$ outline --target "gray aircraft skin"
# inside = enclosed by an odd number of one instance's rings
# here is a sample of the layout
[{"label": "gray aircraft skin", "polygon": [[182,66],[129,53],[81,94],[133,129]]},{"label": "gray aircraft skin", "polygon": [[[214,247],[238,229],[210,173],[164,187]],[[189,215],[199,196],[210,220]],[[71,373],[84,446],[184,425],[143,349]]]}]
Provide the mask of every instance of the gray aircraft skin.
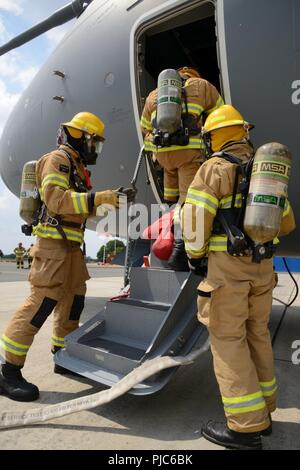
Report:
[{"label": "gray aircraft skin", "polygon": [[[296,221],[300,212],[300,207],[297,200],[297,186],[300,179],[300,166],[298,159],[300,152],[299,124],[300,116],[300,2],[296,0],[220,0],[211,1],[195,0],[93,0],[75,22],[73,27],[54,51],[22,96],[8,119],[0,144],[0,173],[6,185],[14,194],[19,195],[22,169],[25,162],[39,157],[55,148],[57,129],[61,123],[68,120],[79,111],[89,111],[100,116],[106,125],[104,150],[95,167],[91,167],[94,190],[128,186],[133,174],[142,140],[139,121],[144,101],[149,91],[155,87],[158,73],[165,68],[176,68],[186,65],[197,66],[203,77],[215,84],[222,94],[226,103],[232,103],[255,128],[252,132],[252,140],[256,146],[275,141],[288,145],[294,158],[288,196],[295,211]],[[138,184],[138,202],[148,205],[160,199],[153,176],[149,186],[142,172]],[[281,254],[297,256],[300,251],[299,228],[281,244]],[[52,73],[55,71],[63,72],[64,76]]]}]

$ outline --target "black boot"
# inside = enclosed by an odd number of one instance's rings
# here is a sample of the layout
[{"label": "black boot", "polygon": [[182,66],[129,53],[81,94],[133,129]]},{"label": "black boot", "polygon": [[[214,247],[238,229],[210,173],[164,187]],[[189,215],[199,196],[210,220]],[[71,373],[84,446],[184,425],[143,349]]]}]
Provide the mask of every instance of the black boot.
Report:
[{"label": "black boot", "polygon": [[39,398],[39,391],[38,387],[33,384],[26,381],[22,376],[21,371],[21,367],[13,365],[9,363],[4,363],[6,364],[2,364],[0,375],[0,393],[12,399],[12,400],[28,402],[33,401]]},{"label": "black boot", "polygon": [[185,250],[184,241],[181,239],[175,239],[174,241],[173,250],[169,259],[168,262],[169,267],[175,271],[182,271],[187,272],[189,271],[188,258]]},{"label": "black boot", "polygon": [[[77,373],[67,369],[55,363],[54,366],[54,373],[57,374],[63,375],[67,375],[80,376]],[[57,346],[54,346],[51,351],[53,355],[63,348]]]},{"label": "black boot", "polygon": [[203,437],[209,441],[221,446],[231,449],[248,450],[262,450],[261,432],[243,433],[233,431],[228,428],[226,423],[217,423],[213,421],[209,421],[202,429],[202,433]]}]

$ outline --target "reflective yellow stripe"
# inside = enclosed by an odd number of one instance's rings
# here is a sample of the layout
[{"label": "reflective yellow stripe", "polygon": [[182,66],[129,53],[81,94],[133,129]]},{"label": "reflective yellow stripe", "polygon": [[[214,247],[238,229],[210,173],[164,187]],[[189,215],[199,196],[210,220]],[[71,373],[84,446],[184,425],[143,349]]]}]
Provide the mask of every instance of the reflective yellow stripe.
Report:
[{"label": "reflective yellow stripe", "polygon": [[260,391],[254,393],[242,396],[232,397],[228,397],[222,396],[222,400],[224,405],[228,405],[240,403],[246,403],[250,401],[258,398],[262,398],[262,392]]},{"label": "reflective yellow stripe", "polygon": [[[231,208],[232,200],[233,200],[233,196],[230,196],[226,198],[222,198],[220,202],[220,208],[223,209],[227,209]],[[242,195],[239,193],[236,194],[235,206],[233,207],[239,208],[241,207],[242,201]]]},{"label": "reflective yellow stripe", "polygon": [[215,216],[217,212],[217,210],[212,208],[207,202],[202,202],[198,200],[194,199],[196,198],[187,197],[185,203],[191,204],[196,206],[201,207],[205,209],[213,215]]},{"label": "reflective yellow stripe", "polygon": [[227,236],[212,236],[209,241],[209,251],[227,251]]},{"label": "reflective yellow stripe", "polygon": [[265,397],[269,397],[275,394],[277,390],[278,387],[276,385],[273,390],[267,391],[263,390],[263,396]]},{"label": "reflective yellow stripe", "polygon": [[[199,116],[201,115],[204,110],[204,108],[200,105],[196,103],[188,103],[188,113],[195,114]],[[185,111],[185,104],[183,101],[182,105],[182,109],[184,113]]]},{"label": "reflective yellow stripe", "polygon": [[52,336],[52,344],[59,347],[64,347],[65,343],[64,342],[64,338],[60,337],[58,337]]},{"label": "reflective yellow stripe", "polygon": [[76,214],[84,214],[89,212],[88,209],[86,199],[86,193],[82,193],[72,192],[71,195],[72,200],[74,208]]},{"label": "reflective yellow stripe", "polygon": [[275,377],[274,379],[273,377],[272,381],[266,382],[260,382],[260,385],[262,390],[263,396],[272,396],[277,390],[277,385]]},{"label": "reflective yellow stripe", "polygon": [[220,95],[216,103],[216,105],[212,108],[206,111],[208,115],[214,111],[224,104],[223,98]]},{"label": "reflective yellow stripe", "polygon": [[[38,236],[42,238],[63,239],[62,235],[58,232],[56,228],[39,223],[38,225],[33,228],[33,235],[34,235]],[[69,229],[70,228],[63,227],[63,229],[65,233],[68,240],[77,242],[82,243],[84,238],[83,231],[77,231]]]},{"label": "reflective yellow stripe", "polygon": [[1,339],[0,340],[0,344],[2,348],[6,351],[18,356],[26,356],[30,347],[31,346],[18,343],[12,340],[3,334]]},{"label": "reflective yellow stripe", "polygon": [[[188,113],[200,116],[204,110],[204,108],[200,105],[197,103],[189,102],[187,103]],[[156,108],[151,114],[151,119],[152,123],[155,119],[156,117]],[[182,102],[182,112],[185,113],[186,111],[186,106],[184,100]],[[144,122],[150,124],[146,119],[142,117],[141,119],[141,123]]]},{"label": "reflective yellow stripe", "polygon": [[208,211],[213,215],[215,216],[216,215],[219,203],[218,199],[205,192],[196,190],[191,188],[190,188],[187,195],[186,200],[185,202],[197,206],[205,208]]},{"label": "reflective yellow stripe", "polygon": [[265,401],[263,397],[262,391],[260,391],[255,393],[243,396],[235,397],[230,397],[230,398],[222,396],[222,400],[224,405],[224,408],[226,412],[234,414],[241,413],[245,413],[251,411],[255,411],[264,408],[266,405]]},{"label": "reflective yellow stripe", "polygon": [[4,350],[8,352],[17,356],[26,356],[27,354],[27,352],[20,352],[11,348],[4,343],[2,339],[0,339],[0,345],[3,349]]},{"label": "reflective yellow stripe", "polygon": [[185,146],[178,146],[174,145],[169,147],[158,148],[151,142],[149,140],[145,140],[144,144],[145,148],[146,151],[150,151],[156,153],[162,153],[170,151],[184,150],[189,149],[205,149],[205,146],[203,142],[202,138],[198,137],[199,138],[191,138],[190,136],[189,143],[189,144]]},{"label": "reflective yellow stripe", "polygon": [[67,189],[69,188],[69,179],[59,174],[54,173],[50,173],[52,174],[49,174],[43,179],[42,184],[42,190],[44,190],[45,186],[49,185],[50,184],[62,187],[62,188]]},{"label": "reflective yellow stripe", "polygon": [[179,188],[170,188],[164,187],[164,195],[167,196],[167,195],[169,196],[173,196],[175,197],[179,195]]},{"label": "reflective yellow stripe", "polygon": [[193,188],[190,188],[188,191],[188,195],[197,196],[198,196],[205,199],[210,201],[213,205],[214,207],[218,208],[219,202],[217,198],[213,196],[206,192],[197,190]]},{"label": "reflective yellow stripe", "polygon": [[146,119],[147,118],[142,117],[140,121],[141,126],[144,128],[145,128],[150,131],[153,129],[151,122]]},{"label": "reflective yellow stripe", "polygon": [[260,382],[260,386],[263,387],[270,387],[274,385],[276,385],[276,378],[274,377],[271,381],[267,382]]},{"label": "reflective yellow stripe", "polygon": [[238,414],[250,412],[259,410],[265,408],[266,406],[265,402],[260,402],[256,404],[251,406],[250,406],[238,408],[224,407],[224,410],[228,413],[234,414]]},{"label": "reflective yellow stripe", "polygon": [[2,337],[5,342],[10,344],[18,348],[28,351],[30,347],[30,345],[25,345],[14,341],[9,338],[5,335],[3,333]]},{"label": "reflective yellow stripe", "polygon": [[[212,236],[209,241],[209,251],[227,251],[227,240],[228,240],[227,236],[223,235],[225,236]],[[279,239],[277,238],[276,237],[273,241],[273,242],[275,245],[280,243]]]},{"label": "reflective yellow stripe", "polygon": [[187,242],[185,242],[185,247],[186,251],[191,258],[202,258],[206,253],[206,247],[204,247],[200,249],[197,250],[193,249],[191,244]]}]

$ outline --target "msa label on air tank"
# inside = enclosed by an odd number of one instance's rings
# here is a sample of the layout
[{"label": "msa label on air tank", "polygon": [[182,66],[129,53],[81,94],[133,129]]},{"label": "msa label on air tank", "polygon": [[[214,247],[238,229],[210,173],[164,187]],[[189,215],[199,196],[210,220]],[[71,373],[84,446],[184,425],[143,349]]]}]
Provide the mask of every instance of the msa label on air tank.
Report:
[{"label": "msa label on air tank", "polygon": [[170,86],[177,88],[181,88],[181,82],[175,79],[164,79],[160,81],[159,82],[159,87]]},{"label": "msa label on air tank", "polygon": [[34,190],[25,190],[21,191],[20,196],[22,198],[32,198],[37,199],[39,197],[39,193],[36,187]]},{"label": "msa label on air tank", "polygon": [[181,100],[179,98],[172,96],[163,96],[158,100],[158,104],[167,103],[177,104],[181,105]]},{"label": "msa label on air tank", "polygon": [[265,161],[261,162],[258,162],[254,163],[252,173],[254,175],[263,172],[268,173],[272,173],[275,175],[279,175],[287,177],[291,176],[290,175],[290,167],[291,166],[280,163],[273,161]]},{"label": "msa label on air tank", "polygon": [[274,195],[260,194],[252,194],[254,193],[250,194],[249,195],[248,203],[252,205],[267,206],[273,206],[279,207],[284,210],[286,198],[284,197],[279,197]]}]

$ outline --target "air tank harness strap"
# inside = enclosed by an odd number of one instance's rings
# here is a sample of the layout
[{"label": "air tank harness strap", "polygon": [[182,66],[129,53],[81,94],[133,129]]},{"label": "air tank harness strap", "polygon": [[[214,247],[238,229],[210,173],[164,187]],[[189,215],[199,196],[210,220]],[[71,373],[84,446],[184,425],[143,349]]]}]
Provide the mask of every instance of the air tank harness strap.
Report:
[{"label": "air tank harness strap", "polygon": [[[219,235],[225,232],[228,238],[227,250],[230,255],[235,256],[251,256],[251,241],[243,232],[243,222],[246,205],[253,159],[249,160],[247,163],[243,163],[241,159],[232,154],[224,152],[213,153],[212,157],[219,157],[237,165],[231,203],[231,207],[227,209],[219,209],[214,222],[213,234]],[[237,193],[241,194],[241,203],[238,208],[236,205]],[[239,183],[239,178],[240,174],[243,177]]]},{"label": "air tank harness strap", "polygon": [[65,231],[63,230],[63,226],[78,229],[85,230],[85,223],[81,224],[73,222],[64,221],[59,215],[54,216],[50,216],[47,211],[47,207],[43,203],[38,219],[42,224],[48,225],[55,228],[62,237],[66,245],[67,251],[71,250],[71,242],[67,238]]},{"label": "air tank harness strap", "polygon": [[[75,166],[72,157],[64,150],[59,148],[59,152],[63,153],[68,159],[70,164],[71,169],[70,174],[70,179],[71,181],[74,185],[77,191],[78,192],[82,193],[86,193],[87,191],[86,183],[79,176]],[[90,184],[90,181],[87,183]]]}]

